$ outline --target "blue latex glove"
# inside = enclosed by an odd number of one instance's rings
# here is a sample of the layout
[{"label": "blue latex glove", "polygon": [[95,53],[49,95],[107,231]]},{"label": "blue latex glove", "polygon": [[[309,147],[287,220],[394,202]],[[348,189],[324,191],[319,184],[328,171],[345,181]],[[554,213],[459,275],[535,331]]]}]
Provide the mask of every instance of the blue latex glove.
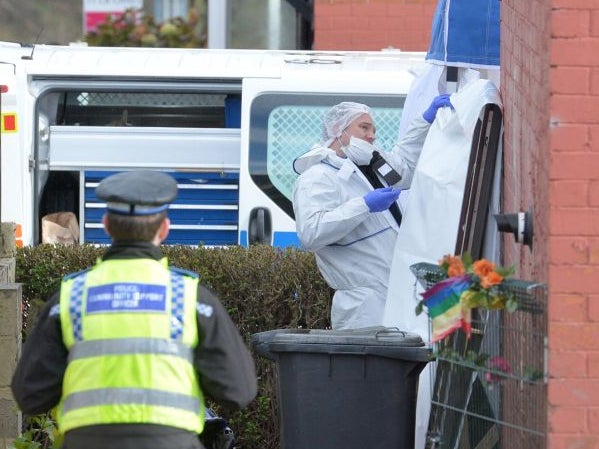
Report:
[{"label": "blue latex glove", "polygon": [[400,189],[394,189],[390,187],[389,187],[375,189],[364,196],[364,200],[369,209],[370,212],[380,212],[386,210],[391,206],[393,202],[397,200],[399,195],[401,191]]},{"label": "blue latex glove", "polygon": [[449,107],[453,110],[454,108],[450,101],[450,94],[443,94],[434,98],[431,104],[428,108],[423,114],[423,118],[429,123],[432,124],[436,116],[438,109],[442,107]]}]

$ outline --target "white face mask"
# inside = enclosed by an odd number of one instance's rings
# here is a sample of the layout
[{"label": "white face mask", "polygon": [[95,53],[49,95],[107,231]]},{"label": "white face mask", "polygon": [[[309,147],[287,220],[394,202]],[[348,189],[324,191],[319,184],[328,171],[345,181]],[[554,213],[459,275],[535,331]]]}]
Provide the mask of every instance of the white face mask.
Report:
[{"label": "white face mask", "polygon": [[371,144],[364,140],[351,136],[348,145],[342,148],[342,150],[351,161],[358,165],[368,165],[372,159],[372,155],[373,151],[378,150],[375,146]]}]

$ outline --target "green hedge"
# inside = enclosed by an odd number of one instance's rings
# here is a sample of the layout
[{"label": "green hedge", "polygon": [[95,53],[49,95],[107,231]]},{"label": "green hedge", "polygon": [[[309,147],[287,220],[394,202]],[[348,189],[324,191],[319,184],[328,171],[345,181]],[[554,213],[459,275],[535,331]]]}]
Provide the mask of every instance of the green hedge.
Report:
[{"label": "green hedge", "polygon": [[[274,329],[291,328],[302,328],[322,329],[330,327],[330,304],[333,291],[326,284],[318,272],[313,254],[296,249],[280,249],[262,245],[255,245],[248,248],[235,246],[223,248],[196,248],[181,246],[164,246],[163,250],[171,265],[197,272],[208,286],[216,291],[249,345],[250,337],[253,333]],[[103,248],[87,245],[77,246],[42,245],[18,249],[16,257],[16,281],[23,284],[25,339],[28,330],[35,321],[39,307],[48,296],[59,287],[61,277],[65,274],[83,269],[93,264],[103,252]],[[238,439],[239,447],[245,449],[279,449],[279,430],[275,364],[255,354],[259,385],[258,396],[248,408],[227,415],[212,403],[217,412],[227,418]]]}]

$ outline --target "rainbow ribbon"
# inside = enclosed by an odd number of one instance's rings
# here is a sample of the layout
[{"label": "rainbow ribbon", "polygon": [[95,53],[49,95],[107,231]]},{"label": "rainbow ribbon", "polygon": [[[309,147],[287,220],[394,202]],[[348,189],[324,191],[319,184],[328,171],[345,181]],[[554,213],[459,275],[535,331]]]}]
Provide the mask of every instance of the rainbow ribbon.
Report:
[{"label": "rainbow ribbon", "polygon": [[431,320],[432,334],[432,344],[442,339],[461,328],[466,332],[469,338],[471,331],[471,312],[469,308],[464,306],[460,300],[462,293],[468,289],[471,283],[470,277],[467,275],[448,278],[437,283],[422,293],[424,303],[428,310],[428,315]]}]

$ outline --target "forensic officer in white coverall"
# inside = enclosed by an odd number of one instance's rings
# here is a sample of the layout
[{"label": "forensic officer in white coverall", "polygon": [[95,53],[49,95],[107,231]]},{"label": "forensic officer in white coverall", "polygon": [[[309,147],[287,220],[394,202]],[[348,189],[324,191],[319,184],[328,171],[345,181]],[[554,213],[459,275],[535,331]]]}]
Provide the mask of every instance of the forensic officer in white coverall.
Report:
[{"label": "forensic officer in white coverall", "polygon": [[322,141],[293,162],[294,169],[299,175],[294,186],[292,197],[298,236],[304,248],[314,252],[319,270],[330,287],[335,289],[331,312],[332,329],[347,329],[382,325],[390,270],[401,214],[397,202],[401,190],[409,187],[414,169],[429,127],[440,107],[451,106],[447,94],[435,98],[429,108],[420,116],[414,119],[410,129],[391,152],[386,153],[373,146],[376,130],[369,106],[352,102],[344,102],[332,107],[324,116]]}]

